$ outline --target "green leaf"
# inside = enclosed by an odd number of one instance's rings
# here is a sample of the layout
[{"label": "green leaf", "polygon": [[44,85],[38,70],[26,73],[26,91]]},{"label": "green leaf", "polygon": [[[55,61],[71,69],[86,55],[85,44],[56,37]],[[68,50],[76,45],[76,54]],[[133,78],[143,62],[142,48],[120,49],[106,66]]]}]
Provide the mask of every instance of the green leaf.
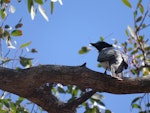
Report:
[{"label": "green leaf", "polygon": [[142,109],[140,105],[136,104],[132,104],[132,108],[135,108]]},{"label": "green leaf", "polygon": [[132,8],[132,7],[129,1],[127,0],[122,0],[122,1],[127,7]]},{"label": "green leaf", "polygon": [[50,2],[50,8],[51,10],[50,11],[52,15],[54,11],[54,2]]},{"label": "green leaf", "polygon": [[20,48],[23,48],[29,46],[32,42],[31,41],[26,43],[25,43],[20,46]]},{"label": "green leaf", "polygon": [[20,57],[20,64],[24,67],[31,67],[32,65],[31,59],[32,61],[33,59],[34,58],[30,58]]},{"label": "green leaf", "polygon": [[131,69],[132,74],[135,74],[133,75],[137,74],[137,70],[135,69]]},{"label": "green leaf", "polygon": [[133,104],[142,98],[143,97],[136,97],[136,98],[132,100],[131,105]]},{"label": "green leaf", "polygon": [[0,12],[2,20],[3,18],[4,20],[6,16],[6,12],[5,9],[1,9]]},{"label": "green leaf", "polygon": [[147,27],[146,24],[142,24],[142,28],[146,28]]},{"label": "green leaf", "polygon": [[18,105],[22,104],[20,103],[23,102],[24,98],[23,97],[19,97],[17,101],[16,102],[17,106]]},{"label": "green leaf", "polygon": [[33,53],[37,53],[38,51],[37,50],[33,48],[33,50],[32,48],[30,52]]},{"label": "green leaf", "polygon": [[58,87],[58,92],[61,93],[66,93],[64,89],[60,87]]},{"label": "green leaf", "polygon": [[136,18],[137,14],[137,10],[135,10],[133,14],[134,14],[134,18]]},{"label": "green leaf", "polygon": [[141,16],[137,18],[136,21],[136,22],[140,22],[142,20],[143,16]]},{"label": "green leaf", "polygon": [[131,52],[133,53],[131,53],[132,55],[137,53],[138,51],[138,49],[135,50]]},{"label": "green leaf", "polygon": [[132,50],[131,46],[129,49],[128,47],[128,51],[131,51]]},{"label": "green leaf", "polygon": [[20,30],[15,30],[11,32],[11,35],[14,36],[21,36],[22,35],[22,31]]},{"label": "green leaf", "polygon": [[28,8],[29,14],[31,12],[31,8],[34,4],[33,5],[33,0],[28,0]]},{"label": "green leaf", "polygon": [[105,104],[101,101],[100,100],[96,102],[103,106],[105,106]]},{"label": "green leaf", "polygon": [[101,64],[99,63],[98,62],[97,67],[101,67]]},{"label": "green leaf", "polygon": [[90,49],[84,46],[81,48],[81,51],[80,49],[78,53],[80,54],[84,54],[90,51]]},{"label": "green leaf", "polygon": [[104,37],[101,36],[100,39],[100,41],[104,41]]},{"label": "green leaf", "polygon": [[6,30],[5,30],[2,37],[4,38],[5,37],[10,37],[10,33]]},{"label": "green leaf", "polygon": [[144,8],[142,4],[139,4],[138,6],[140,10],[140,11],[143,15],[144,11]]},{"label": "green leaf", "polygon": [[125,33],[128,37],[129,35],[129,33],[127,29],[126,28]]},{"label": "green leaf", "polygon": [[3,0],[4,3],[10,3],[10,0]]},{"label": "green leaf", "polygon": [[72,96],[76,97],[78,94],[79,89],[77,87],[73,90],[72,95]]},{"label": "green leaf", "polygon": [[149,75],[150,71],[150,68],[144,68],[142,69],[143,75],[144,76],[145,76]]},{"label": "green leaf", "polygon": [[105,109],[105,113],[113,113],[111,111],[107,109],[106,111]]},{"label": "green leaf", "polygon": [[35,2],[39,4],[43,4],[43,0],[35,0]]}]

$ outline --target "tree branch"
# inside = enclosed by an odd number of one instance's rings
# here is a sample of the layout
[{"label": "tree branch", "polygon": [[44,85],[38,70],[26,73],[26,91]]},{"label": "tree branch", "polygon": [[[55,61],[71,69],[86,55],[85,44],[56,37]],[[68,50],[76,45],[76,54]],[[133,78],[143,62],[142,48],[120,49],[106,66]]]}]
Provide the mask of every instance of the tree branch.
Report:
[{"label": "tree branch", "polygon": [[106,92],[116,94],[122,94],[143,93],[149,93],[150,91],[150,76],[138,78],[125,78],[121,81],[117,79],[113,78],[102,73],[96,72],[89,69],[84,66],[70,66],[50,65],[42,65],[34,67],[28,69],[16,70],[5,68],[0,68],[0,89],[16,94],[22,97],[24,97],[37,104],[49,112],[53,110],[53,113],[56,113],[62,109],[65,103],[61,102],[49,91],[51,88],[47,89],[47,87],[41,88],[44,84],[49,83],[60,83],[64,85],[75,85],[83,89],[90,88],[94,90],[95,91]]}]

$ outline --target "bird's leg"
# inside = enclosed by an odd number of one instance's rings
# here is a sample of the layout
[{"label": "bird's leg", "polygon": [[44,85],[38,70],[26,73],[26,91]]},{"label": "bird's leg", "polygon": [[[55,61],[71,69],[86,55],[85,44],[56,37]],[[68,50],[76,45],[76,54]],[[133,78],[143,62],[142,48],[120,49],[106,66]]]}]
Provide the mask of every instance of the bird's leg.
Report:
[{"label": "bird's leg", "polygon": [[107,69],[106,67],[104,74],[107,74]]}]

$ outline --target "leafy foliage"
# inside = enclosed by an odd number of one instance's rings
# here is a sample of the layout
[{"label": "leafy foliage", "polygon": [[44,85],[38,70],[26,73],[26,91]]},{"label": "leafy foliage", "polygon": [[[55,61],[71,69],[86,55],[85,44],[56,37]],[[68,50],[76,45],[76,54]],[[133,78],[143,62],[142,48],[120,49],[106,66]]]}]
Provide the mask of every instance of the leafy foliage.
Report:
[{"label": "leafy foliage", "polygon": [[[144,30],[148,28],[150,25],[148,22],[150,18],[148,15],[150,15],[149,10],[150,12],[150,6],[148,6],[147,10],[143,5],[143,0],[139,0],[137,1],[135,9],[134,8],[132,4],[127,0],[122,0],[123,4],[129,8],[131,9],[132,7],[133,14],[134,26],[128,25],[126,31],[125,29],[125,33],[128,39],[127,41],[122,43],[122,48],[124,52],[128,55],[129,59],[129,69],[127,73],[132,77],[133,76],[139,77],[144,76],[149,76],[150,74],[150,47],[148,43],[149,39],[150,38],[146,38],[145,34],[142,34]],[[150,112],[149,109],[149,94],[144,94],[143,96],[135,98],[131,103],[131,108],[134,109],[138,109],[139,111],[139,113],[145,113]],[[82,54],[87,53],[87,47],[83,46],[79,52],[81,51]],[[118,41],[116,40],[114,40],[114,44],[117,48]],[[100,41],[104,41],[104,37],[100,37]],[[148,101],[144,103],[143,100],[144,100]],[[98,64],[98,67],[100,67],[100,64]],[[145,106],[145,111],[143,107],[143,106]],[[142,103],[143,101],[143,105]],[[140,103],[137,103],[138,102]]]},{"label": "leafy foliage", "polygon": [[[124,52],[130,57],[130,62],[129,60],[130,66],[128,72],[131,75],[136,77],[145,76],[149,76],[150,74],[150,47],[148,44],[149,39],[140,31],[142,31],[149,27],[150,25],[146,19],[150,19],[149,12],[150,8],[146,9],[142,2],[144,1],[142,0],[138,0],[134,9],[133,5],[128,1],[130,0],[122,0],[123,4],[129,8],[133,10],[133,15],[134,25],[128,25],[126,31],[125,29],[125,33],[128,39],[126,42],[122,43],[122,47]],[[19,69],[20,67],[24,68],[28,68],[34,66],[33,59],[26,56],[29,52],[33,53],[37,53],[37,50],[34,48],[29,51],[24,51],[31,45],[31,41],[26,43],[21,44],[18,48],[13,42],[13,41],[16,37],[20,37],[23,35],[23,31],[21,30],[23,26],[22,19],[20,19],[18,23],[14,26],[9,25],[5,23],[5,21],[9,15],[15,12],[15,7],[11,5],[11,4],[10,0],[1,0],[0,3],[0,12],[1,20],[0,33],[0,40],[2,41],[6,41],[7,43],[8,50],[2,55],[0,59],[1,61],[0,66],[2,67],[6,67],[12,64],[12,68],[14,68]],[[0,101],[0,112],[3,113],[10,112],[15,113],[19,112],[26,113],[30,112],[25,107],[21,105],[22,103],[25,99],[21,97],[17,98],[19,99],[15,101],[13,101],[5,96],[2,95]],[[70,102],[79,97],[85,93],[87,89],[81,89],[76,86],[72,85],[64,86],[60,84],[58,84],[52,88],[52,91],[55,96],[59,97],[59,95],[67,94],[71,96],[65,101]],[[111,113],[111,111],[106,109],[106,111],[105,109],[105,105],[102,101],[104,97],[99,93],[97,93],[94,95],[87,101],[82,104],[85,110],[84,113],[99,113],[103,110],[107,113]],[[49,1],[46,0],[27,0],[27,7],[33,21],[35,17],[37,12],[36,13],[37,9],[47,22],[49,19],[47,14],[43,6],[43,5]],[[143,96],[137,97],[136,98],[132,100],[131,105],[132,110],[137,109],[139,110],[139,113],[145,113],[150,112],[149,109],[150,105],[149,98],[149,94],[144,94]],[[60,0],[50,0],[49,4],[50,6],[50,13],[53,14],[54,10],[55,2],[59,1],[62,6],[62,1]],[[91,49],[91,48],[87,46],[83,46],[79,51],[79,54],[83,54],[88,53]],[[13,57],[10,52],[13,48],[15,50],[15,54]],[[117,46],[118,42],[116,39],[113,44]],[[101,36],[99,40],[104,41],[105,38]],[[19,3],[22,0],[18,0]],[[1,54],[4,51],[0,51]],[[100,64],[97,65],[100,67]]]}]

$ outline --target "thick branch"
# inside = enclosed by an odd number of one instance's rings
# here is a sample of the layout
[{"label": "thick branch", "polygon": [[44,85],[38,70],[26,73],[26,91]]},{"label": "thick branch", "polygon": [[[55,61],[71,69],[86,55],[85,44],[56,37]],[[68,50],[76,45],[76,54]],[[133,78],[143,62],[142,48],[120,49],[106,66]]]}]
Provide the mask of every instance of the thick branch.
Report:
[{"label": "thick branch", "polygon": [[[20,70],[16,70],[4,68],[0,68],[0,89],[13,93],[26,98],[34,102],[39,105],[44,109],[48,111],[51,111],[55,106],[55,109],[62,108],[62,105],[64,105],[64,103],[60,103],[59,100],[50,93],[47,93],[44,89],[42,90],[40,89],[43,84],[50,83],[60,83],[64,85],[68,85],[68,84],[72,85],[76,85],[80,88],[84,89],[86,88],[90,88],[94,90],[102,92],[106,92],[116,94],[122,94],[143,93],[150,92],[150,77],[134,78],[127,78],[121,81],[118,80],[109,76],[104,75],[106,74],[96,72],[89,69],[84,66],[69,66],[49,65],[39,65],[41,66],[34,67],[27,69]],[[57,112],[58,111],[53,111],[53,113]],[[46,102],[47,104],[44,103]]]}]

